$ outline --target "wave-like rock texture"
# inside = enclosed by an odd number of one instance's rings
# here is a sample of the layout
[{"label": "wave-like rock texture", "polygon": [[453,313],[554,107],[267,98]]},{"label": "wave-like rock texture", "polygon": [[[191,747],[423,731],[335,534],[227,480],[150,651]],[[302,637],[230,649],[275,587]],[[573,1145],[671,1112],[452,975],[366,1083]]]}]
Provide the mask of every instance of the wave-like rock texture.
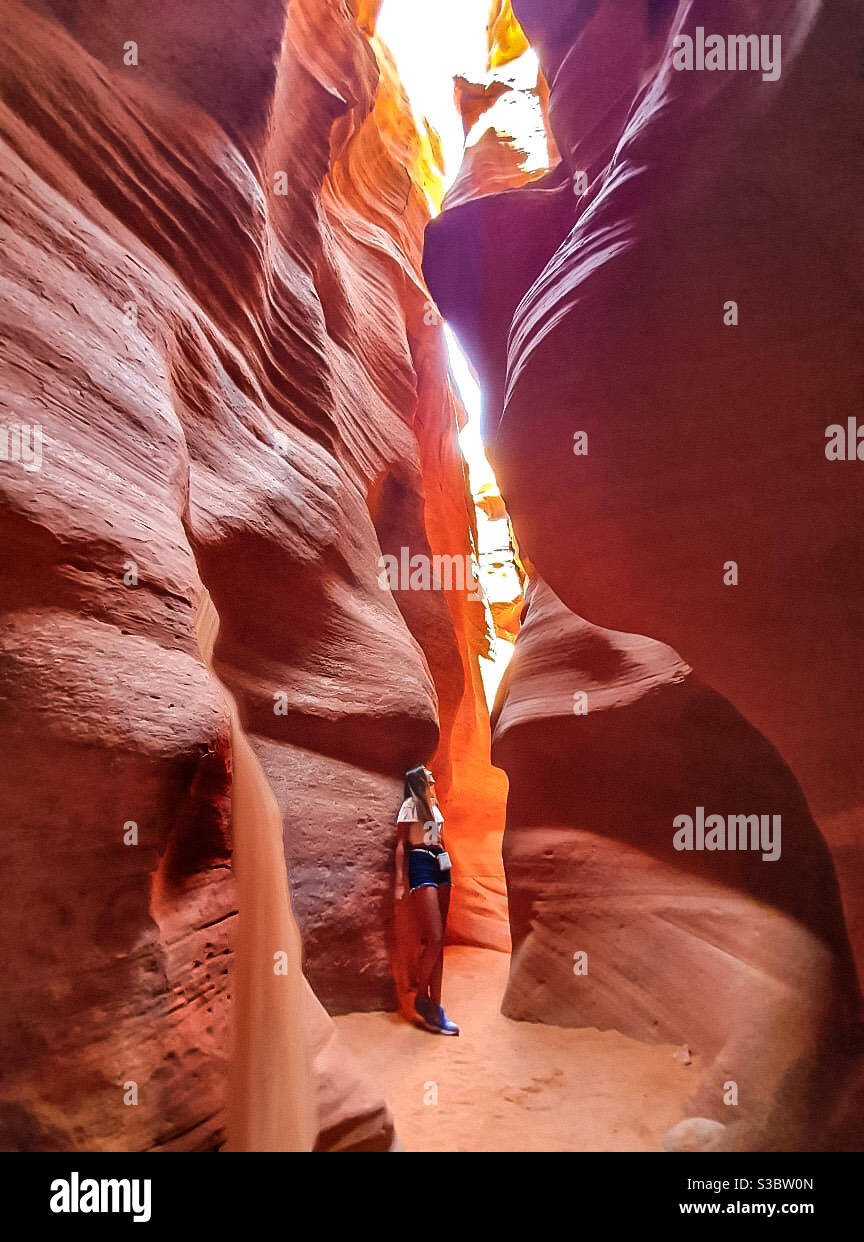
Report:
[{"label": "wave-like rock texture", "polygon": [[[840,1115],[851,1097],[858,997],[834,867],[854,944],[864,952],[860,882],[862,846],[861,696],[854,675],[861,643],[861,493],[854,462],[826,460],[826,428],[854,416],[861,385],[862,257],[853,222],[862,191],[860,78],[854,54],[858,4],[670,2],[631,6],[519,0],[513,5],[550,81],[549,118],[563,163],[543,182],[461,203],[430,225],[425,268],[431,291],[461,334],[489,390],[493,461],[521,549],[541,577],[498,706],[494,753],[512,778],[505,849],[515,950],[505,1009],[513,1017],[616,1026],[644,1038],[675,1037],[707,1052],[710,1067],[693,1113],[727,1124],[721,1146],[782,1147],[854,1142]],[[782,859],[671,851],[674,815],[754,813],[757,806],[783,817]],[[704,32],[780,35],[783,69],[775,82],[754,71],[680,72],[671,67],[672,39]],[[722,1103],[722,1082],[747,1079],[739,1112]],[[573,976],[573,953],[590,947],[588,976]],[[490,287],[499,293],[480,323]]]},{"label": "wave-like rock texture", "polygon": [[[314,0],[213,7],[200,1],[145,13],[127,1],[22,4],[4,6],[2,140],[5,235],[4,420],[42,427],[41,470],[4,460],[2,526],[10,576],[3,595],[0,747],[5,755],[3,857],[10,883],[2,917],[5,981],[3,1146],[27,1149],[208,1149],[222,1141],[235,898],[231,867],[231,751],[228,709],[196,646],[195,619],[207,589],[222,622],[214,660],[283,811],[289,877],[310,983],[330,1009],[373,1008],[394,1003],[388,959],[394,823],[404,767],[433,759],[445,804],[458,774],[450,753],[457,735],[478,773],[489,754],[476,654],[485,639],[482,606],[457,591],[393,592],[379,585],[380,551],[468,555],[471,512],[454,429],[461,415],[447,381],[443,336],[418,270],[431,144],[414,130],[386,54],[371,38],[373,7]],[[296,1027],[318,1069],[319,1146],[387,1148],[393,1136],[388,1113],[345,1060],[321,1007]],[[471,854],[474,828],[491,833],[503,806],[500,783],[481,824],[450,816],[453,855]],[[454,905],[454,931],[483,942],[483,924],[469,887],[467,903]],[[495,918],[499,926],[505,903],[499,858]],[[137,1083],[138,1107],[123,1102],[128,1082]]]},{"label": "wave-like rock texture", "polygon": [[[635,1039],[685,1044],[705,1059],[709,1069],[693,1099],[693,1114],[730,1125],[726,1144],[791,1149],[825,1138],[814,1132],[813,1099],[827,1102],[820,1122],[838,1143],[845,1123],[833,1115],[836,1080],[853,1074],[857,987],[832,860],[797,783],[775,750],[725,699],[699,681],[673,650],[651,639],[600,629],[571,613],[545,584],[536,579],[529,588],[525,620],[499,696],[493,755],[510,777],[505,854],[514,952],[503,1010],[508,1016],[560,1025],[616,1029]],[[713,811],[782,816],[782,853],[767,863],[759,852],[682,853],[673,849],[673,819],[701,807]],[[724,1101],[724,1083],[736,1082],[740,1103],[733,1111]],[[587,953],[585,974],[577,954]]]}]

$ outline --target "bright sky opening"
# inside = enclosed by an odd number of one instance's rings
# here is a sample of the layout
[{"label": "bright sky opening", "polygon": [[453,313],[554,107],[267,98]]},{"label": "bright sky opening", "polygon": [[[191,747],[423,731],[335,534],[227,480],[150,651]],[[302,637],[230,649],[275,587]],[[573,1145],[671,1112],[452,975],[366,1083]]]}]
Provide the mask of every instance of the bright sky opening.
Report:
[{"label": "bright sky opening", "polygon": [[[536,55],[530,50],[493,73],[488,70],[487,24],[491,0],[438,0],[430,7],[427,0],[384,0],[375,32],[390,49],[420,127],[425,118],[440,136],[444,162],[444,186],[449,187],[457,176],[465,147],[474,144],[490,126],[509,136],[526,155],[522,167],[529,172],[545,169],[548,159],[546,133],[536,89],[539,71]],[[497,483],[484,451],[482,395],[476,376],[450,328],[445,325],[452,378],[468,417],[460,436],[460,446],[468,464],[472,494],[497,493]],[[519,591],[519,582],[509,546],[508,520],[490,520],[481,508],[477,510],[481,580],[489,604],[514,598]],[[454,79],[457,75],[483,85],[494,79],[514,86],[482,115],[466,138],[454,98]],[[481,659],[481,671],[490,707],[512,653],[512,642],[496,641],[491,660]],[[490,633],[495,630],[489,613]]]}]

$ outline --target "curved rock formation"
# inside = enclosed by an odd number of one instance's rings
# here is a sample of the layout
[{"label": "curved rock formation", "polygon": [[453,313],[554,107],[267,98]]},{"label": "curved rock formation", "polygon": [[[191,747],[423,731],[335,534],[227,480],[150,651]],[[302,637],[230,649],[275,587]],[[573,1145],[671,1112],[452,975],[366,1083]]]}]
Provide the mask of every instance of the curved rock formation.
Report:
[{"label": "curved rock formation", "polygon": [[[811,1103],[816,1094],[829,1104],[837,1081],[853,1071],[858,992],[838,888],[828,850],[794,778],[772,747],[720,696],[702,683],[671,649],[651,639],[599,629],[571,613],[542,581],[532,581],[526,617],[500,693],[493,754],[510,778],[505,854],[514,952],[504,1010],[508,1016],[563,1025],[616,1029],[633,1038],[687,1045],[707,1060],[708,1072],[693,1100],[693,1114],[733,1126],[727,1145],[786,1150],[840,1139],[830,1103],[815,1127]],[[711,812],[781,815],[781,855],[768,863],[760,852],[679,852],[673,847],[674,820],[700,806]],[[730,1110],[723,1094],[727,1082],[735,1082],[739,1107]]]},{"label": "curved rock formation", "polygon": [[[862,805],[861,770],[847,747],[861,712],[851,676],[860,644],[860,492],[854,465],[826,460],[826,428],[854,416],[861,379],[859,340],[864,312],[861,242],[851,222],[861,189],[857,68],[852,48],[855,6],[845,4],[731,5],[700,2],[680,8],[661,29],[660,56],[631,95],[627,122],[604,144],[600,172],[574,214],[572,230],[540,278],[529,285],[511,329],[506,402],[494,456],[522,545],[562,600],[597,623],[649,633],[670,643],[779,747],[825,822]],[[751,72],[675,72],[667,51],[676,32],[749,30],[748,23],[783,38],[782,73],[776,82]],[[589,120],[564,88],[567,79],[620,59],[637,35],[617,26],[592,33],[610,6],[601,4],[559,69],[564,104],[553,122],[562,152],[572,149]],[[589,454],[573,454],[574,433],[588,433]],[[739,568],[738,586],[726,585],[724,567],[733,560]],[[536,435],[537,406],[544,409],[544,436]],[[819,685],[815,704],[801,688]]]},{"label": "curved rock formation", "polygon": [[[225,701],[196,648],[195,621],[206,586],[221,620],[213,667],[236,700],[241,722],[281,807],[293,906],[303,933],[306,975],[331,1009],[393,1005],[388,956],[393,827],[405,767],[431,759],[439,772],[457,862],[501,813],[503,791],[486,801],[484,825],[461,814],[454,738],[478,771],[489,755],[477,660],[484,632],[483,607],[463,590],[386,590],[378,558],[391,547],[468,558],[471,548],[469,500],[454,431],[461,416],[447,378],[443,334],[418,269],[435,142],[414,128],[385,53],[372,40],[375,6],[312,0],[212,7],[200,1],[146,12],[126,1],[9,3],[4,12],[2,130],[7,307],[4,420],[40,427],[41,470],[4,460],[2,528],[12,576],[2,604],[2,750],[9,758],[3,854],[14,885],[2,919],[8,988],[3,1145],[28,1150],[207,1149],[223,1139],[235,893],[231,873],[232,749]],[[321,1148],[387,1149],[393,1138],[387,1110],[343,1058],[326,1015],[313,1000],[292,1033],[315,1061]],[[453,934],[484,939],[469,883]]]},{"label": "curved rock formation", "polygon": [[[484,378],[495,435],[490,454],[522,549],[539,577],[498,708],[494,754],[512,778],[505,849],[515,953],[505,1011],[537,1020],[617,1026],[645,1038],[678,1038],[706,1051],[712,1064],[692,1115],[727,1124],[721,1147],[783,1148],[855,1143],[838,1116],[856,1061],[857,987],[827,838],[837,864],[848,920],[860,950],[861,771],[851,741],[860,732],[861,700],[853,673],[861,643],[860,496],[855,463],[826,460],[826,428],[852,417],[861,380],[862,268],[852,221],[861,195],[853,4],[646,3],[517,1],[515,9],[551,83],[549,117],[563,162],[544,182],[460,202],[429,227],[425,269],[431,290]],[[725,814],[778,813],[788,837],[776,864],[750,854],[674,852],[673,818],[699,807]],[[677,72],[672,65],[673,38],[697,28],[716,33],[766,32],[782,39],[782,71],[775,81],[753,72]],[[723,1101],[723,1082],[747,1083],[737,1113]],[[590,965],[585,978],[573,975],[573,954],[585,948]]]}]

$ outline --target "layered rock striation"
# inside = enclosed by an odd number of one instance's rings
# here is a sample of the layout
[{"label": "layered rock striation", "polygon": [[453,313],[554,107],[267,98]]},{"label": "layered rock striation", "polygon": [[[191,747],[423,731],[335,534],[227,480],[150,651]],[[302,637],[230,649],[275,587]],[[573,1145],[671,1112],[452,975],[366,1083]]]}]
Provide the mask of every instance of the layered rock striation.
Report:
[{"label": "layered rock striation", "polygon": [[[2,113],[5,278],[3,423],[39,428],[39,469],[8,456],[1,464],[7,577],[3,595],[0,746],[8,760],[2,854],[12,884],[1,921],[7,977],[3,1146],[28,1150],[210,1149],[223,1141],[237,896],[232,875],[232,741],[224,684],[283,817],[285,859],[309,982],[331,1011],[394,1004],[388,959],[394,825],[405,767],[432,759],[441,777],[442,801],[459,798],[453,739],[488,774],[488,730],[476,662],[485,634],[482,602],[467,599],[469,588],[415,590],[380,579],[383,552],[470,558],[472,516],[455,432],[462,416],[448,380],[441,324],[418,269],[435,172],[432,140],[416,130],[386,53],[373,37],[375,7],[316,0],[223,6],[35,3],[4,9]],[[383,1103],[344,1058],[330,1022],[310,993],[305,1018],[294,1006],[292,1038],[316,1067],[318,1147],[387,1149],[393,1128]],[[195,636],[206,591],[220,619],[211,674]],[[484,942],[484,918],[456,898],[453,933]],[[452,815],[453,854],[471,850],[471,817]],[[288,978],[299,979],[290,946],[274,945]],[[488,832],[503,805],[501,786],[486,810]]]}]

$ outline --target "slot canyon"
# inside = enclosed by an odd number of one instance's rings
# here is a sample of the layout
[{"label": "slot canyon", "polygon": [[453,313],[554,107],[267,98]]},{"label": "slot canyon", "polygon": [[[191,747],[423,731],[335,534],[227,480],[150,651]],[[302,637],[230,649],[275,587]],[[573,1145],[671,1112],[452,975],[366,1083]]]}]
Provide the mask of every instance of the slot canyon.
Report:
[{"label": "slot canyon", "polygon": [[[0,736],[4,875],[0,1149],[9,1152],[848,1152],[864,1141],[862,644],[864,640],[864,232],[864,3],[850,0],[1,0],[3,287],[0,369]],[[414,1022],[421,932],[414,895],[396,891],[397,824],[407,771],[421,764],[433,772],[452,872],[442,986],[460,1037],[442,1040]],[[704,31],[745,56],[782,50],[782,60],[709,65]]]}]

